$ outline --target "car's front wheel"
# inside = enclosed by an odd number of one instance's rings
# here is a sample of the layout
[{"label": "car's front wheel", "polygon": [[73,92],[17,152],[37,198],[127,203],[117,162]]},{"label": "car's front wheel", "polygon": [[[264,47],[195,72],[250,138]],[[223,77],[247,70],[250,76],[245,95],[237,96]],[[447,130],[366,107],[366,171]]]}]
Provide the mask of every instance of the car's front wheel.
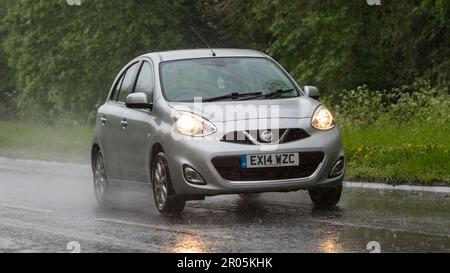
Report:
[{"label": "car's front wheel", "polygon": [[184,210],[185,204],[185,200],[176,195],[172,185],[166,156],[162,151],[155,156],[154,161],[152,165],[152,182],[154,199],[156,207],[160,213],[164,214],[168,214],[179,213]]},{"label": "car's front wheel", "polygon": [[336,186],[338,187],[319,188],[315,188],[309,189],[309,195],[312,201],[316,207],[325,208],[331,208],[337,205],[341,197],[342,191],[342,186]]}]

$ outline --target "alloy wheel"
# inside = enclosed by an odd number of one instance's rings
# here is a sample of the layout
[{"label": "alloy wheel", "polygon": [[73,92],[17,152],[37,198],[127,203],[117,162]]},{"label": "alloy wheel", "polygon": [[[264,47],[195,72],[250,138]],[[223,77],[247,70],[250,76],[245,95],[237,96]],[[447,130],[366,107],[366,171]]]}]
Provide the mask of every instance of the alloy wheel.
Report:
[{"label": "alloy wheel", "polygon": [[161,159],[158,159],[156,163],[155,162],[154,177],[154,183],[155,191],[154,191],[156,203],[159,209],[162,210],[165,206],[167,201],[168,195],[168,187],[167,172],[165,168],[164,164]]},{"label": "alloy wheel", "polygon": [[106,175],[103,159],[100,153],[97,157],[94,172],[94,187],[96,198],[99,203],[103,203],[104,202],[106,187]]}]

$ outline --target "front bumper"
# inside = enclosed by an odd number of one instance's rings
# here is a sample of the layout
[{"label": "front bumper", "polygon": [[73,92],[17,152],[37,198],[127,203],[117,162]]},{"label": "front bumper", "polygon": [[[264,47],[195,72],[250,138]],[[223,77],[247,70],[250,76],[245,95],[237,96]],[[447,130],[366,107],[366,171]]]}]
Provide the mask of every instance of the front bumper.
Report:
[{"label": "front bumper", "polygon": [[[217,136],[216,140],[198,138],[187,140],[175,140],[169,135],[163,146],[167,156],[173,186],[176,194],[190,196],[209,196],[221,194],[230,194],[252,192],[275,192],[292,191],[314,187],[327,186],[334,184],[342,184],[343,174],[332,178],[328,177],[331,170],[337,161],[344,156],[338,128],[327,131],[319,131],[310,127],[310,119],[283,119],[279,128],[301,128],[308,132],[310,137],[296,141],[275,145],[247,145],[223,142],[217,139],[228,132],[221,128],[229,128],[226,123],[218,124]],[[284,152],[315,153],[323,153],[323,160],[308,176],[299,178],[279,179],[259,180],[231,181],[223,178],[213,163],[214,158],[249,154],[280,153]],[[186,164],[192,167],[203,177],[207,184],[203,185],[190,184],[184,179],[183,168]]]}]

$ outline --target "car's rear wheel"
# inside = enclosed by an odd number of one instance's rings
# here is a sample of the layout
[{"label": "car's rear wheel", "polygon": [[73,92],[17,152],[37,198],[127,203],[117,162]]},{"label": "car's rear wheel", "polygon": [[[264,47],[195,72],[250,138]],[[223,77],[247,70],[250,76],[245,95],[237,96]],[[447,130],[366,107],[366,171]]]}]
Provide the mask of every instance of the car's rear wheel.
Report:
[{"label": "car's rear wheel", "polygon": [[182,212],[185,206],[185,201],[176,194],[173,188],[171,181],[166,155],[162,151],[155,156],[154,161],[152,165],[152,179],[153,193],[156,207],[160,213],[165,214],[171,214],[178,213]]},{"label": "car's rear wheel", "polygon": [[94,189],[95,195],[97,202],[101,205],[108,205],[110,202],[111,196],[111,189],[107,177],[103,158],[102,153],[99,151],[95,154],[93,170],[94,182]]},{"label": "car's rear wheel", "polygon": [[338,187],[316,188],[309,189],[309,195],[312,201],[316,207],[323,208],[331,208],[336,206],[339,201],[341,197],[342,191],[342,186],[336,186]]}]

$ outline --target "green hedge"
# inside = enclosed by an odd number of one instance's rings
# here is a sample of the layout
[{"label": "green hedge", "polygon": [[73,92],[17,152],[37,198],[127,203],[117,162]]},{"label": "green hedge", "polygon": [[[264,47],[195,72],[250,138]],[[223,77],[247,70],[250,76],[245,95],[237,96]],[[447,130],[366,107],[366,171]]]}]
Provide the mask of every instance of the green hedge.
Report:
[{"label": "green hedge", "polygon": [[450,96],[446,88],[434,88],[425,82],[419,82],[412,85],[389,91],[382,91],[370,90],[365,86],[349,91],[344,91],[336,95],[326,97],[324,102],[334,110],[342,132],[347,160],[347,177],[354,180],[365,180],[382,181],[396,183],[422,183],[431,184],[450,183],[450,125]]}]

